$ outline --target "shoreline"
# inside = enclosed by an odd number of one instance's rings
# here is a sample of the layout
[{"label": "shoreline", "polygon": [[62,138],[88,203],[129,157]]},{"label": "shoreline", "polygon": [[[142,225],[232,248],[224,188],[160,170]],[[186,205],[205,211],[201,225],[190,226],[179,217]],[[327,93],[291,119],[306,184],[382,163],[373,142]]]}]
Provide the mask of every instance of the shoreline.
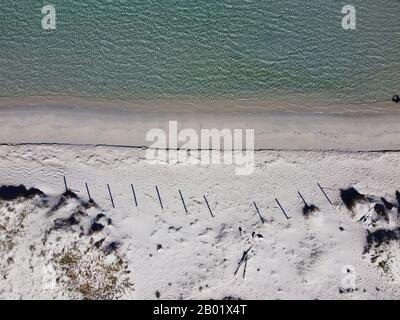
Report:
[{"label": "shoreline", "polygon": [[305,113],[316,114],[342,115],[346,116],[357,113],[358,115],[365,116],[394,113],[392,114],[400,114],[400,106],[394,103],[390,100],[370,103],[332,103],[313,98],[307,100],[307,96],[299,96],[296,102],[270,100],[248,99],[203,99],[189,98],[135,99],[104,98],[71,96],[26,96],[4,97],[0,96],[0,109],[32,107],[55,108],[90,108],[109,109],[136,112],[181,112],[190,113],[194,112],[203,113],[225,113],[225,112],[245,114],[264,113],[296,113],[303,114]]},{"label": "shoreline", "polygon": [[135,147],[149,147],[152,143],[146,141],[146,134],[150,129],[159,128],[168,133],[168,121],[178,121],[178,129],[191,128],[199,132],[202,128],[213,129],[255,129],[255,150],[312,150],[371,151],[400,150],[400,110],[395,103],[381,103],[370,105],[368,109],[359,108],[357,113],[354,106],[330,108],[313,109],[309,106],[297,107],[286,105],[277,106],[266,102],[262,105],[254,107],[249,104],[245,107],[243,100],[240,104],[226,101],[203,102],[197,101],[162,101],[134,101],[91,99],[60,97],[32,97],[4,98],[0,99],[0,144],[22,144],[26,143],[130,146]]}]

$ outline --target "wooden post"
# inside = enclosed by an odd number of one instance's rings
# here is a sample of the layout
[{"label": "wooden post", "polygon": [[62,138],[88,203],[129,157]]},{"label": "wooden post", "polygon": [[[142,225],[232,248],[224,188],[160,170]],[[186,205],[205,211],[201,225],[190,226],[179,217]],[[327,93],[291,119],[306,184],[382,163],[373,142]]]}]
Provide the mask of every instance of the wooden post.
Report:
[{"label": "wooden post", "polygon": [[107,187],[109,192],[110,198],[113,208],[115,208],[114,200],[113,199],[109,184],[107,184]]},{"label": "wooden post", "polygon": [[333,204],[327,195],[324,190],[318,182],[317,184],[318,186],[325,197],[332,206]]},{"label": "wooden post", "polygon": [[155,186],[158,197],[162,211],[164,209],[163,206],[160,194],[157,186]]},{"label": "wooden post", "polygon": [[181,198],[182,203],[184,207],[186,214],[188,214],[188,210],[187,210],[183,196],[181,190],[178,190]]},{"label": "wooden post", "polygon": [[240,267],[243,263],[243,262],[247,261],[248,257],[248,254],[251,249],[253,246],[252,244],[247,250],[243,251],[243,252],[242,256],[234,273],[234,275],[236,275]]},{"label": "wooden post", "polygon": [[86,188],[90,203],[91,201],[92,203],[92,200],[88,186],[88,185],[89,184],[85,183]]},{"label": "wooden post", "polygon": [[206,197],[205,196],[204,194],[203,196],[206,203],[210,213],[213,218],[214,216],[208,202]]},{"label": "wooden post", "polygon": [[263,224],[264,222],[264,220],[260,213],[258,208],[254,200],[253,203],[260,218],[262,222]]},{"label": "wooden post", "polygon": [[304,203],[307,208],[308,206],[308,204],[307,203],[299,191],[297,191],[300,197]]},{"label": "wooden post", "polygon": [[275,198],[276,201],[282,211],[286,218],[287,219],[289,220],[289,218],[286,213],[285,211],[279,202],[277,198]]},{"label": "wooden post", "polygon": [[247,262],[249,258],[247,257],[249,256],[246,256],[244,264],[243,275],[243,280],[245,277],[247,266]]},{"label": "wooden post", "polygon": [[133,185],[132,183],[131,186],[131,187],[133,194],[136,207],[138,207],[137,200],[135,192]]},{"label": "wooden post", "polygon": [[65,192],[69,191],[68,190],[68,188],[66,178],[67,177],[63,176],[65,188]]}]

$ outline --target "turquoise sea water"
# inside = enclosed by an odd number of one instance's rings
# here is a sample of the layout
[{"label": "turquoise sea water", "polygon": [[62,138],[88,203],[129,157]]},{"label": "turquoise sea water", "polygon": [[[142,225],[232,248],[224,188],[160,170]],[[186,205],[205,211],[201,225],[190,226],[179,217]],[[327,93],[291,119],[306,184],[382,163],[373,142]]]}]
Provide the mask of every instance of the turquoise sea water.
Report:
[{"label": "turquoise sea water", "polygon": [[[341,9],[349,1],[302,0],[78,0],[33,1],[29,0],[2,0],[0,6],[0,96],[53,95],[143,99],[156,98],[176,98],[225,99],[240,98],[289,100],[300,95],[335,102],[367,102],[387,100],[400,91],[400,2],[396,0],[352,0],[351,4],[356,7],[357,29],[348,32],[341,27]],[[52,3],[56,8],[57,30],[45,32],[41,26],[41,6]]]}]

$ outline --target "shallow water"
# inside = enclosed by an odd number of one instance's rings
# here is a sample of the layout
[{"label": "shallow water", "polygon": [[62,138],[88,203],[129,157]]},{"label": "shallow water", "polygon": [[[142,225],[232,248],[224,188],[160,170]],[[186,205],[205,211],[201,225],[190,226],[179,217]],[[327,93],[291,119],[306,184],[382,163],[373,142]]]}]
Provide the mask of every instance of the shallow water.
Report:
[{"label": "shallow water", "polygon": [[391,99],[392,95],[400,92],[400,18],[400,2],[396,0],[352,0],[357,12],[356,30],[346,31],[341,25],[343,1],[301,0],[173,0],[122,0],[50,1],[57,9],[57,30],[45,32],[41,26],[41,8],[48,1],[28,1],[2,0],[0,15],[0,96],[53,95],[140,99],[160,98],[251,99],[289,101],[302,100],[336,103],[373,102]]}]

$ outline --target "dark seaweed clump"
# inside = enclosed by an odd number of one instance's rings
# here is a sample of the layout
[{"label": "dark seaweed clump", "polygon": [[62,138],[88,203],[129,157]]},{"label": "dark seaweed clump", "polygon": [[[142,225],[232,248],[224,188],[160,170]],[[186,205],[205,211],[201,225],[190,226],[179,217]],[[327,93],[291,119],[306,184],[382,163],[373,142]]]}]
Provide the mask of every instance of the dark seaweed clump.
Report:
[{"label": "dark seaweed clump", "polygon": [[37,195],[41,196],[45,194],[41,190],[34,188],[26,189],[25,185],[15,186],[6,186],[2,185],[4,186],[0,186],[0,200],[14,200],[20,198],[32,198]]},{"label": "dark seaweed clump", "polygon": [[395,241],[400,239],[400,228],[398,228],[393,230],[379,229],[373,232],[368,231],[367,240],[367,244],[365,248],[365,252],[367,252],[373,247],[378,247],[382,245],[383,244],[388,244],[392,241]]},{"label": "dark seaweed clump", "polygon": [[342,200],[348,209],[351,210],[353,209],[356,203],[363,201],[366,199],[365,195],[359,193],[355,188],[352,187],[348,189],[340,189],[340,195]]}]

